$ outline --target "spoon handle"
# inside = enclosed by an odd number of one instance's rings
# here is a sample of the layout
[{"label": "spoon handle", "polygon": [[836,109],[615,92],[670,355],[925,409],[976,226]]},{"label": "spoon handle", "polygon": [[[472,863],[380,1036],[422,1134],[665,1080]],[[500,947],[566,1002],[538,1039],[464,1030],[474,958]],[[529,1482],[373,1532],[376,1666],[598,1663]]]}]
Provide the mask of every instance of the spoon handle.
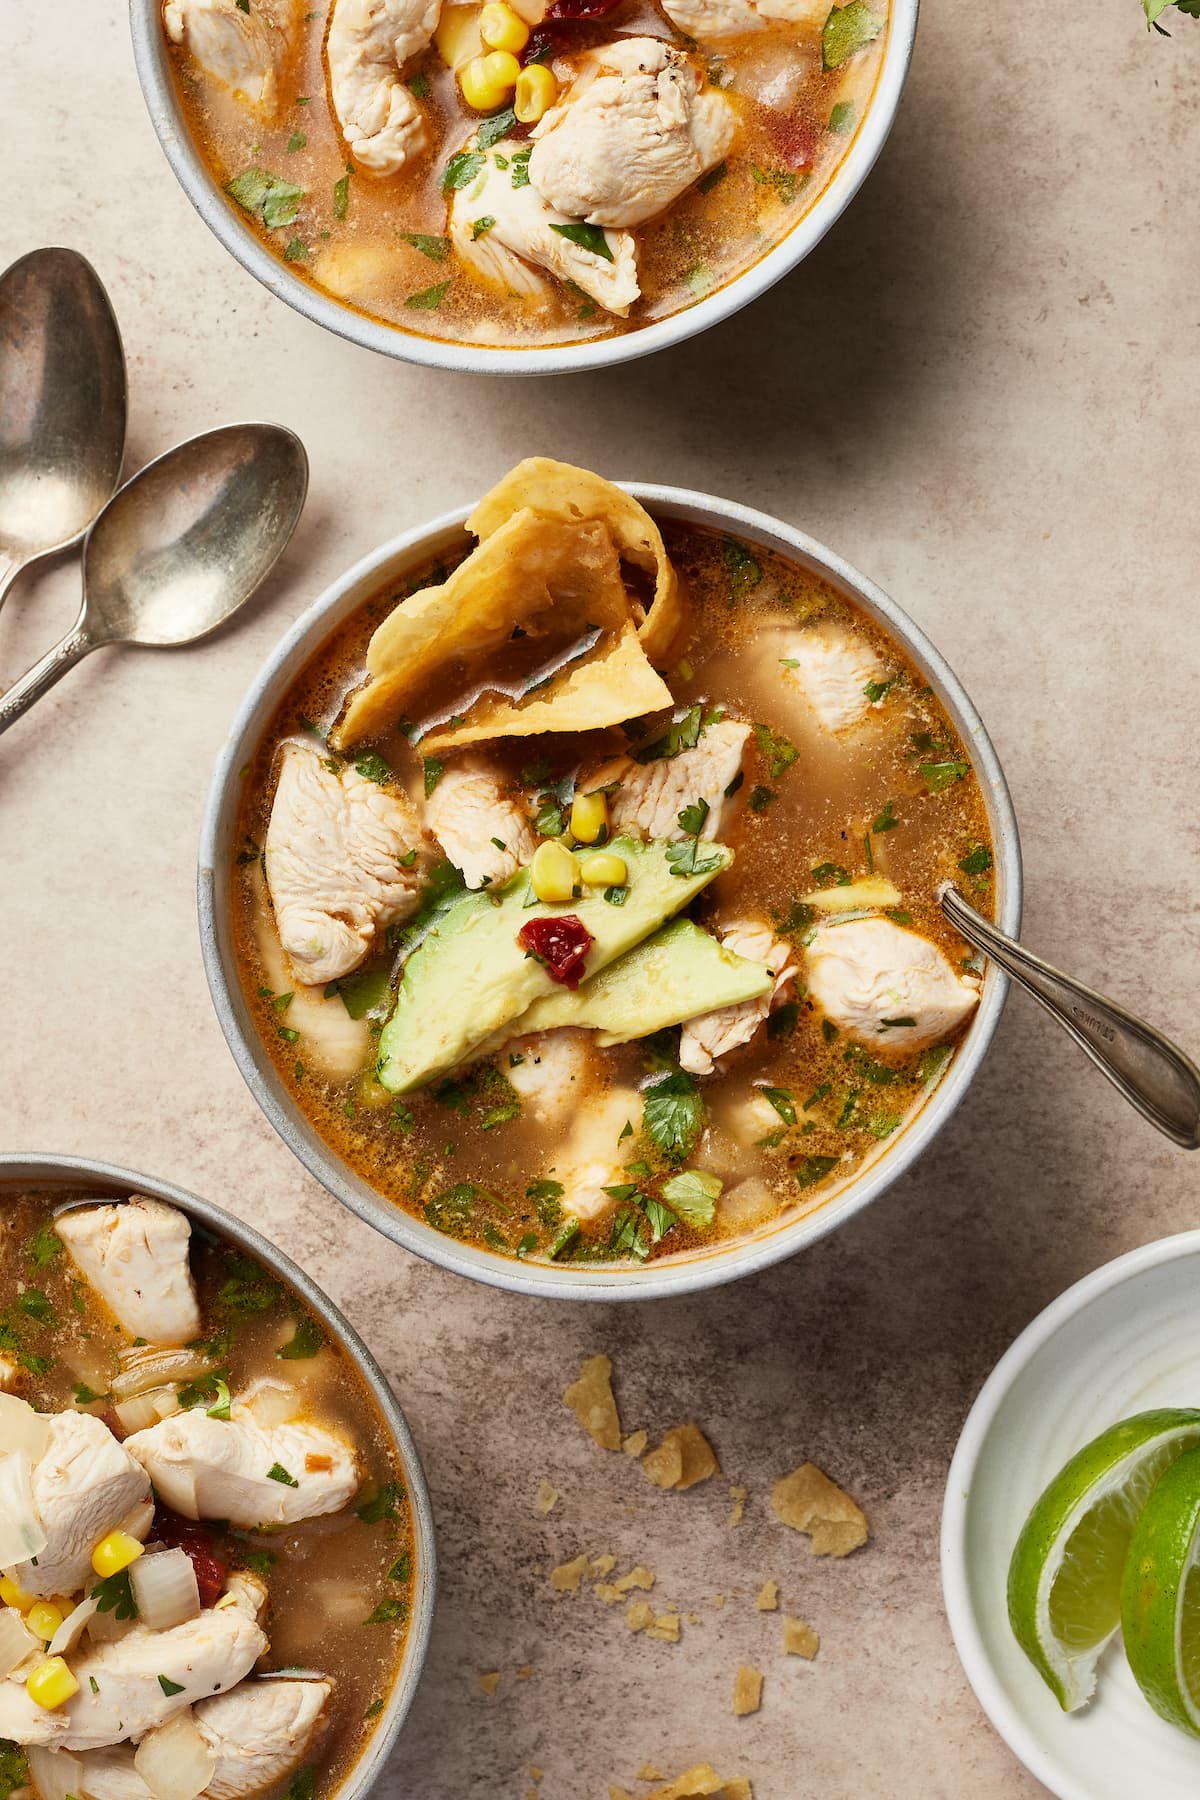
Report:
[{"label": "spoon handle", "polygon": [[1062,973],[999,930],[969,905],[955,885],[947,882],[936,895],[948,920],[967,940],[985,952],[1056,1019],[1129,1102],[1161,1132],[1185,1149],[1200,1148],[1200,1072],[1178,1047],[1150,1025],[1093,990]]},{"label": "spoon handle", "polygon": [[82,615],[69,634],[0,696],[0,734],[4,731],[50,689],[71,667],[96,646],[95,639],[83,628]]},{"label": "spoon handle", "polygon": [[17,577],[25,566],[24,559],[17,559],[0,550],[0,606],[2,606],[6,597]]}]

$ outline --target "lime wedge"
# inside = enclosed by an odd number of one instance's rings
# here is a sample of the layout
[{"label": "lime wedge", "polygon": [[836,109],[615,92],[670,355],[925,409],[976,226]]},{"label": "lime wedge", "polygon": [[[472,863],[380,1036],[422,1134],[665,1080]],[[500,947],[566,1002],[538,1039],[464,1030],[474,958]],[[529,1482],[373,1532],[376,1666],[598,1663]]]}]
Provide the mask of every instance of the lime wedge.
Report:
[{"label": "lime wedge", "polygon": [[1121,1623],[1129,1666],[1146,1698],[1160,1715],[1196,1735],[1200,1735],[1200,1545],[1200,1452],[1197,1448],[1180,1457],[1156,1485],[1134,1529],[1127,1558],[1121,1594]]},{"label": "lime wedge", "polygon": [[1200,1410],[1163,1409],[1137,1414],[1105,1431],[1074,1456],[1047,1487],[1031,1511],[1014,1548],[1008,1575],[1008,1613],[1015,1636],[1066,1712],[1084,1706],[1094,1690],[1096,1662],[1121,1622],[1121,1580],[1135,1525],[1158,1479],[1183,1453],[1200,1444]]}]

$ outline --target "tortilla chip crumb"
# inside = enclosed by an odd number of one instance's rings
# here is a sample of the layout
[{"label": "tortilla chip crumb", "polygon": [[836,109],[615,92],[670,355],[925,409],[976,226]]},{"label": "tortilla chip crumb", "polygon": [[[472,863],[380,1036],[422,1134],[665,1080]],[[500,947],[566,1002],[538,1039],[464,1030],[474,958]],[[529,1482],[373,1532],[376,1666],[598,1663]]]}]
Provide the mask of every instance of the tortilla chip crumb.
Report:
[{"label": "tortilla chip crumb", "polygon": [[516,1670],[516,1677],[518,1680],[525,1681],[530,1679],[533,1672],[532,1665],[523,1665]]},{"label": "tortilla chip crumb", "polygon": [[722,1593],[714,1596],[713,1601],[714,1608],[723,1608],[726,1602],[726,1596]]},{"label": "tortilla chip crumb", "polygon": [[701,1615],[694,1612],[690,1612],[686,1615],[688,1624],[695,1626],[701,1624]]},{"label": "tortilla chip crumb", "polygon": [[796,1655],[811,1661],[818,1652],[820,1641],[819,1636],[811,1627],[799,1620],[785,1616],[783,1621],[784,1633],[784,1654]]},{"label": "tortilla chip crumb", "polygon": [[619,1592],[625,1593],[635,1588],[648,1591],[654,1587],[656,1579],[655,1572],[639,1565],[623,1576],[619,1577],[615,1585]]},{"label": "tortilla chip crumb", "polygon": [[612,1362],[606,1355],[598,1355],[584,1361],[579,1379],[565,1390],[563,1399],[575,1414],[580,1423],[598,1445],[613,1451],[620,1451],[622,1442],[619,1416],[611,1385]]},{"label": "tortilla chip crumb", "polygon": [[544,1477],[539,1484],[536,1501],[537,1512],[544,1514],[553,1509],[559,1499],[559,1492]]},{"label": "tortilla chip crumb", "polygon": [[704,1434],[693,1423],[667,1430],[659,1447],[645,1457],[642,1465],[652,1483],[663,1489],[683,1491],[720,1472],[719,1463]]},{"label": "tortilla chip crumb", "polygon": [[644,1451],[648,1442],[648,1433],[644,1430],[638,1430],[623,1439],[622,1448],[626,1455],[636,1458],[640,1457]]},{"label": "tortilla chip crumb", "polygon": [[552,1569],[550,1576],[551,1585],[558,1591],[578,1592],[583,1578],[591,1573],[591,1562],[586,1554],[582,1554],[571,1561]]},{"label": "tortilla chip crumb", "polygon": [[747,1496],[747,1490],[744,1486],[731,1486],[729,1490],[733,1505],[728,1523],[730,1528],[734,1528],[740,1524],[744,1515]]},{"label": "tortilla chip crumb", "polygon": [[756,1598],[756,1606],[758,1610],[763,1611],[777,1610],[779,1603],[779,1592],[778,1583],[772,1579],[768,1579],[761,1587]]},{"label": "tortilla chip crumb", "polygon": [[735,1715],[740,1717],[756,1713],[761,1705],[763,1682],[763,1676],[761,1672],[747,1665],[740,1665],[735,1678],[733,1697],[733,1710]]},{"label": "tortilla chip crumb", "polygon": [[487,1695],[493,1696],[496,1692],[501,1680],[501,1671],[495,1671],[482,1674],[478,1677],[480,1686]]},{"label": "tortilla chip crumb", "polygon": [[667,1613],[658,1616],[646,1629],[645,1635],[650,1639],[666,1642],[679,1643],[681,1636],[681,1625],[678,1613]]},{"label": "tortilla chip crumb", "polygon": [[665,1786],[646,1796],[646,1800],[704,1800],[708,1796],[719,1796],[725,1785],[710,1766],[706,1763],[693,1766]]},{"label": "tortilla chip crumb", "polygon": [[609,1554],[604,1554],[591,1559],[590,1570],[593,1579],[600,1580],[607,1576],[616,1566],[616,1557]]},{"label": "tortilla chip crumb", "polygon": [[849,1554],[867,1542],[869,1534],[868,1520],[855,1502],[812,1463],[805,1463],[789,1475],[776,1482],[772,1491],[772,1508],[782,1522],[810,1536],[810,1554],[842,1557]]},{"label": "tortilla chip crumb", "polygon": [[524,1800],[539,1800],[538,1790],[535,1788],[531,1788],[525,1791]]},{"label": "tortilla chip crumb", "polygon": [[627,1625],[630,1631],[636,1633],[644,1630],[656,1619],[652,1605],[642,1599],[628,1603],[625,1615]]},{"label": "tortilla chip crumb", "polygon": [[593,1589],[594,1596],[606,1605],[612,1605],[618,1602],[624,1597],[622,1590],[613,1584],[602,1583],[596,1585]]},{"label": "tortilla chip crumb", "polygon": [[753,1800],[751,1785],[749,1779],[741,1778],[726,1784],[716,1800]]},{"label": "tortilla chip crumb", "polygon": [[541,1766],[535,1765],[531,1765],[529,1769],[530,1777],[536,1782],[541,1782],[544,1776],[544,1770]]},{"label": "tortilla chip crumb", "polygon": [[634,1800],[634,1798],[627,1790],[614,1786],[610,1785],[608,1789],[608,1794],[609,1800]]},{"label": "tortilla chip crumb", "polygon": [[647,1761],[637,1770],[637,1780],[642,1781],[661,1781],[665,1779],[661,1770],[655,1765]]}]

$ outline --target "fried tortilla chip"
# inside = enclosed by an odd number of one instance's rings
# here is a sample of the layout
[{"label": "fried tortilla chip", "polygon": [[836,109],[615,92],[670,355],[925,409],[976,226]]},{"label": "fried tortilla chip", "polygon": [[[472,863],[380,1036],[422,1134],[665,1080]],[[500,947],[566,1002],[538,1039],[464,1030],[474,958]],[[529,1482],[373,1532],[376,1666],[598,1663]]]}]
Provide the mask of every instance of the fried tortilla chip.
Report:
[{"label": "fried tortilla chip", "polygon": [[707,1800],[707,1797],[720,1795],[725,1785],[708,1764],[700,1764],[692,1767],[663,1787],[646,1796],[646,1800]]},{"label": "fried tortilla chip", "polygon": [[490,656],[508,645],[517,627],[531,640],[544,638],[548,662],[599,634],[581,657],[565,664],[566,672],[523,700],[485,692],[467,712],[470,724],[428,735],[423,746],[432,750],[488,737],[591,728],[671,705],[671,696],[643,653],[612,539],[603,523],[548,519],[526,509],[515,512],[439,585],[418,590],[395,607],[374,632],[367,651],[368,682],[355,693],[329,741],[338,749],[395,727],[404,713],[421,714],[433,692],[456,693],[472,688]]},{"label": "fried tortilla chip", "polygon": [[773,1579],[768,1579],[763,1584],[756,1597],[756,1608],[761,1611],[768,1611],[777,1610],[779,1603],[779,1593],[778,1582]]},{"label": "fried tortilla chip", "polygon": [[763,1678],[761,1671],[746,1665],[740,1665],[735,1678],[733,1697],[733,1710],[736,1716],[740,1717],[755,1713],[760,1709],[762,1696]]},{"label": "fried tortilla chip", "polygon": [[547,458],[536,457],[523,460],[483,497],[467,521],[467,529],[486,542],[516,509],[529,509],[544,517],[570,521],[582,519],[603,521],[623,558],[655,576],[655,593],[648,611],[635,606],[642,647],[647,657],[656,664],[664,661],[683,620],[683,598],[659,529],[643,506],[620,488],[592,472]]},{"label": "fried tortilla chip", "polygon": [[618,1412],[611,1385],[612,1362],[606,1355],[596,1355],[583,1363],[579,1379],[565,1390],[563,1399],[575,1414],[580,1423],[598,1445],[613,1451],[621,1451],[621,1432]]},{"label": "fried tortilla chip", "polygon": [[559,1497],[558,1491],[543,1477],[540,1481],[536,1501],[537,1511],[544,1514],[552,1510],[556,1504]]},{"label": "fried tortilla chip", "polygon": [[495,1671],[481,1674],[478,1678],[480,1687],[490,1697],[494,1696],[501,1681],[501,1671]]},{"label": "fried tortilla chip", "polygon": [[740,1525],[744,1516],[746,1502],[748,1495],[746,1487],[731,1484],[729,1491],[733,1505],[728,1523],[731,1529]]},{"label": "fried tortilla chip", "polygon": [[551,1584],[558,1592],[578,1592],[583,1579],[591,1574],[591,1564],[587,1554],[582,1554],[571,1561],[558,1566],[551,1571],[550,1578]]},{"label": "fried tortilla chip", "polygon": [[843,1557],[867,1542],[869,1534],[868,1520],[855,1502],[813,1464],[806,1463],[776,1483],[772,1491],[772,1508],[782,1522],[811,1536],[810,1554]]},{"label": "fried tortilla chip", "polygon": [[718,1461],[704,1434],[693,1423],[667,1430],[659,1447],[644,1457],[642,1466],[651,1482],[660,1488],[681,1491],[720,1473]]},{"label": "fried tortilla chip", "polygon": [[783,1646],[785,1654],[795,1655],[811,1661],[815,1657],[819,1648],[819,1636],[814,1630],[802,1621],[786,1616],[783,1621]]},{"label": "fried tortilla chip", "polygon": [[648,1433],[644,1430],[638,1430],[626,1437],[623,1441],[622,1448],[625,1454],[638,1459],[645,1449],[648,1441]]}]

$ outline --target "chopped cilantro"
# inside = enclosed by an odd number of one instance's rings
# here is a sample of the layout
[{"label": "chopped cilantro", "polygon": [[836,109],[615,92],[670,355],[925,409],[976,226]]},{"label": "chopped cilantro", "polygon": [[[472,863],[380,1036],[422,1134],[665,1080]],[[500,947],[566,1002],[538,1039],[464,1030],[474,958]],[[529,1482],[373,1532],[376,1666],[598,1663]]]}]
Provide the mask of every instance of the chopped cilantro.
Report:
[{"label": "chopped cilantro", "polygon": [[848,886],[852,884],[852,878],[843,866],[830,862],[825,862],[812,867],[810,872],[813,880],[818,888],[827,888],[835,886]]},{"label": "chopped cilantro", "polygon": [[722,544],[722,560],[731,577],[731,599],[735,601],[742,598],[760,584],[762,577],[762,569],[760,563],[741,542],[730,536],[724,536]]},{"label": "chopped cilantro", "polygon": [[437,310],[450,287],[450,280],[444,282],[406,297],[405,302],[406,307],[419,310]]},{"label": "chopped cilantro", "polygon": [[913,921],[913,915],[905,909],[885,909],[885,916],[893,922],[902,926],[912,925]]},{"label": "chopped cilantro", "polygon": [[235,177],[227,184],[226,191],[244,210],[259,217],[269,230],[292,225],[298,216],[301,203],[305,197],[305,190],[255,166]]},{"label": "chopped cilantro", "polygon": [[592,254],[612,263],[614,259],[602,227],[579,222],[551,223],[550,230]]},{"label": "chopped cilantro", "polygon": [[958,864],[959,871],[971,876],[983,876],[993,867],[993,861],[991,851],[981,843],[973,843]]},{"label": "chopped cilantro", "polygon": [[935,762],[923,762],[918,765],[920,774],[930,794],[938,793],[965,778],[969,771],[969,766],[965,761],[955,760],[946,760]]},{"label": "chopped cilantro", "polygon": [[697,702],[671,723],[664,735],[638,750],[633,758],[640,763],[672,758],[697,745],[703,728],[703,707]]},{"label": "chopped cilantro", "polygon": [[872,821],[870,829],[873,834],[879,834],[887,832],[897,827],[901,821],[895,816],[894,803],[890,798],[877,817]]},{"label": "chopped cilantro", "polygon": [[790,1000],[768,1015],[767,1026],[768,1041],[776,1042],[786,1038],[794,1032],[799,1016],[799,1003]]},{"label": "chopped cilantro", "polygon": [[184,1685],[173,1681],[165,1675],[160,1673],[157,1678],[160,1687],[165,1697],[172,1697],[184,1691]]},{"label": "chopped cilantro", "polygon": [[723,1186],[721,1179],[714,1174],[698,1170],[685,1170],[669,1178],[662,1186],[663,1198],[684,1221],[696,1229],[711,1225],[715,1217],[715,1205]]},{"label": "chopped cilantro", "polygon": [[304,1766],[294,1775],[284,1795],[282,1800],[314,1800],[315,1782],[315,1770],[310,1766]]},{"label": "chopped cilantro", "polygon": [[403,240],[415,248],[428,258],[435,261],[445,261],[450,254],[450,243],[447,237],[414,232],[406,232],[401,234]]},{"label": "chopped cilantro", "polygon": [[822,1020],[822,1032],[824,1039],[827,1044],[832,1044],[838,1036],[838,1028],[830,1019],[826,1018]]},{"label": "chopped cilantro", "polygon": [[475,152],[460,151],[451,156],[442,177],[442,190],[444,194],[466,187],[470,184],[485,166],[485,157]]},{"label": "chopped cilantro", "polygon": [[425,758],[423,764],[425,798],[430,797],[436,788],[444,771],[445,765],[443,761],[432,758]]},{"label": "chopped cilantro", "polygon": [[307,143],[307,137],[302,131],[294,131],[290,138],[287,147],[288,153],[294,153],[305,147]]},{"label": "chopped cilantro", "polygon": [[884,19],[872,12],[864,0],[851,0],[844,6],[833,5],[826,19],[822,32],[822,58],[824,70],[830,71],[841,67],[857,52],[873,41],[883,29]]},{"label": "chopped cilantro", "polygon": [[803,1187],[814,1185],[824,1179],[838,1163],[839,1158],[827,1155],[810,1155],[802,1160],[795,1169],[795,1177],[799,1185]]},{"label": "chopped cilantro", "polygon": [[383,1697],[378,1697],[371,1701],[365,1710],[363,1716],[364,1720],[369,1720],[379,1716],[383,1710],[385,1703]]},{"label": "chopped cilantro", "polygon": [[411,1554],[406,1551],[393,1563],[387,1574],[387,1580],[401,1583],[408,1583],[411,1578]]},{"label": "chopped cilantro", "polygon": [[379,1523],[385,1520],[394,1520],[399,1517],[400,1508],[406,1498],[405,1489],[399,1481],[391,1480],[378,1487],[376,1492],[361,1502],[356,1508],[356,1516],[363,1522],[370,1524]]},{"label": "chopped cilantro", "polygon": [[872,680],[864,686],[863,692],[873,706],[878,704],[896,683],[899,677],[893,676],[881,682]]},{"label": "chopped cilantro", "polygon": [[267,1577],[277,1560],[276,1553],[266,1549],[253,1549],[240,1553],[239,1558],[240,1565],[263,1578]]},{"label": "chopped cilantro", "polygon": [[408,86],[415,97],[419,99],[429,98],[431,87],[428,77],[423,72],[418,71],[408,79]]},{"label": "chopped cilantro", "polygon": [[96,1601],[98,1611],[102,1613],[112,1612],[117,1621],[131,1620],[137,1616],[137,1608],[133,1596],[127,1568],[97,1582],[90,1593]]},{"label": "chopped cilantro", "polygon": [[514,106],[510,105],[501,111],[486,118],[479,125],[476,136],[476,140],[480,150],[487,150],[507,136],[516,127],[517,119]]},{"label": "chopped cilantro", "polygon": [[106,1394],[98,1393],[85,1383],[78,1383],[73,1390],[73,1399],[76,1406],[86,1407],[106,1398]]},{"label": "chopped cilantro", "polygon": [[62,1252],[63,1246],[51,1222],[47,1221],[37,1231],[31,1239],[28,1246],[28,1255],[33,1266],[40,1269],[50,1266]]},{"label": "chopped cilantro", "polygon": [[778,797],[776,791],[762,784],[756,784],[751,791],[748,803],[752,812],[763,813]]},{"label": "chopped cilantro", "polygon": [[838,101],[831,110],[828,122],[829,132],[839,135],[845,134],[852,130],[855,118],[855,107],[853,101]]},{"label": "chopped cilantro", "polygon": [[700,839],[694,836],[682,842],[668,845],[665,856],[672,874],[682,879],[711,872],[721,866],[721,856],[699,858]]},{"label": "chopped cilantro", "polygon": [[892,1134],[900,1125],[902,1121],[900,1115],[882,1115],[866,1121],[867,1128],[876,1138],[881,1140]]},{"label": "chopped cilantro", "polygon": [[385,1597],[368,1616],[365,1622],[370,1625],[406,1619],[408,1610],[407,1602],[397,1597]]},{"label": "chopped cilantro", "polygon": [[682,830],[691,836],[699,836],[703,829],[709,815],[710,809],[707,801],[702,798],[700,800],[684,807],[677,816],[678,822]]},{"label": "chopped cilantro", "polygon": [[722,161],[706,174],[698,183],[699,191],[704,194],[709,193],[728,176],[728,165],[726,161]]},{"label": "chopped cilantro", "polygon": [[803,1110],[808,1111],[821,1100],[828,1096],[831,1091],[832,1084],[827,1080],[818,1085],[803,1103]]},{"label": "chopped cilantro", "polygon": [[19,1297],[19,1305],[21,1310],[40,1324],[55,1326],[59,1323],[57,1314],[48,1296],[40,1289],[28,1288]]},{"label": "chopped cilantro", "polygon": [[946,1044],[931,1047],[923,1052],[918,1061],[916,1070],[917,1078],[923,1082],[929,1082],[937,1076],[953,1057],[953,1046]]},{"label": "chopped cilantro", "polygon": [[[783,204],[790,205],[796,197],[798,177],[795,172],[783,170],[763,169],[755,164],[751,164],[751,176],[757,184],[773,188]],[[805,181],[801,179],[801,186],[806,185]]]},{"label": "chopped cilantro", "polygon": [[486,1133],[500,1125],[520,1116],[521,1108],[519,1099],[515,1099],[492,1108],[480,1119],[480,1129]]},{"label": "chopped cilantro", "polygon": [[686,1072],[678,1070],[649,1086],[644,1093],[643,1127],[654,1143],[673,1160],[680,1160],[689,1153],[699,1138],[705,1115],[705,1107],[697,1082]]},{"label": "chopped cilantro", "polygon": [[279,1358],[286,1360],[307,1360],[316,1355],[324,1343],[323,1333],[316,1321],[306,1314],[298,1317],[292,1338],[275,1352]]},{"label": "chopped cilantro", "polygon": [[556,1260],[579,1233],[580,1223],[577,1218],[571,1217],[565,1220],[559,1228],[552,1242],[547,1248],[546,1254],[549,1260]]},{"label": "chopped cilantro", "polygon": [[345,219],[348,211],[350,175],[348,171],[341,176],[334,185],[333,194],[333,208],[335,218],[340,221]]},{"label": "chopped cilantro", "polygon": [[292,1488],[298,1488],[300,1484],[298,1480],[294,1477],[280,1463],[275,1462],[267,1472],[267,1478]]},{"label": "chopped cilantro", "polygon": [[476,241],[487,233],[495,224],[497,219],[492,215],[482,215],[472,222],[471,231],[472,241]]},{"label": "chopped cilantro", "polygon": [[625,905],[628,895],[628,887],[614,885],[606,887],[603,891],[603,899],[611,905],[619,907]]},{"label": "chopped cilantro", "polygon": [[793,1092],[782,1087],[762,1086],[759,1091],[787,1125],[794,1125],[798,1122]]}]

